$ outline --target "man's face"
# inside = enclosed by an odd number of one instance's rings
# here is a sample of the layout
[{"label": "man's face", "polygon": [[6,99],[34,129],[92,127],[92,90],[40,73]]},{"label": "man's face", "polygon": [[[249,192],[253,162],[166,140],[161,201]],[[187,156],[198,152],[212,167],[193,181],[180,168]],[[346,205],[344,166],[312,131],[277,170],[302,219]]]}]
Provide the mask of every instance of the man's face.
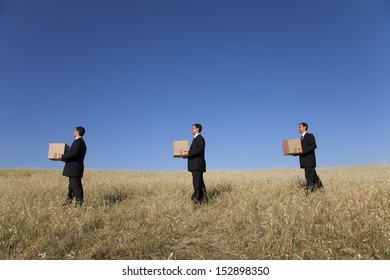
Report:
[{"label": "man's face", "polygon": [[199,128],[197,128],[194,126],[192,126],[192,134],[195,135],[198,133],[199,133]]},{"label": "man's face", "polygon": [[79,136],[79,131],[75,129],[73,133],[74,137],[75,138]]},{"label": "man's face", "polygon": [[304,133],[306,131],[305,127],[301,124],[298,125],[298,130],[300,133]]}]

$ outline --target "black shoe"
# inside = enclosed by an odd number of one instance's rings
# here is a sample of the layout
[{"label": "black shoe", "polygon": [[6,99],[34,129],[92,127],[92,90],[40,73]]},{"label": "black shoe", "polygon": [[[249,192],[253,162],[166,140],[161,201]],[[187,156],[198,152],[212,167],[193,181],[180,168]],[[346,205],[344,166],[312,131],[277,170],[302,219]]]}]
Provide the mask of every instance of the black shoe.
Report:
[{"label": "black shoe", "polygon": [[310,186],[306,186],[304,190],[305,194],[307,195],[312,192],[314,191],[314,186],[312,185],[308,185]]},{"label": "black shoe", "polygon": [[75,208],[80,207],[82,207],[83,203],[83,200],[77,200],[76,199]]},{"label": "black shoe", "polygon": [[72,204],[72,199],[71,198],[67,198],[63,205],[62,206],[62,207],[66,207]]},{"label": "black shoe", "polygon": [[209,199],[208,201],[208,197],[206,193],[205,193],[201,201],[205,203],[208,203]]},{"label": "black shoe", "polygon": [[315,185],[315,190],[324,191],[325,190],[323,185],[321,181],[322,180],[318,180]]},{"label": "black shoe", "polygon": [[196,198],[191,201],[195,204],[199,204],[208,203],[208,199],[207,197],[203,197],[198,199]]},{"label": "black shoe", "polygon": [[317,180],[317,183],[316,181],[315,185],[320,188],[321,187],[323,187],[322,181],[321,180]]}]

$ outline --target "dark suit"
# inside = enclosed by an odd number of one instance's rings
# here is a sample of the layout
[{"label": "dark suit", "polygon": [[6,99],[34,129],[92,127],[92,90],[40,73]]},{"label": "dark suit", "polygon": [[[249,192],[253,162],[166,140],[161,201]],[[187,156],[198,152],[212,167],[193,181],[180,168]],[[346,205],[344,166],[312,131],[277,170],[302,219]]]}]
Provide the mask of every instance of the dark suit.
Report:
[{"label": "dark suit", "polygon": [[63,155],[62,156],[61,160],[65,162],[65,165],[63,171],[63,175],[69,177],[68,199],[72,200],[75,196],[77,201],[83,201],[83,189],[81,181],[84,171],[84,160],[87,149],[86,145],[82,137],[74,140],[68,152]]},{"label": "dark suit", "polygon": [[206,189],[205,184],[203,178],[203,173],[206,172],[205,149],[205,141],[202,135],[198,134],[193,140],[188,153],[188,169],[192,174],[193,180],[193,184],[194,192],[191,199],[195,202],[207,201]]},{"label": "dark suit", "polygon": [[315,150],[317,147],[314,135],[309,133],[306,133],[304,137],[301,140],[302,150],[302,154],[299,155],[300,165],[300,167],[305,169],[305,175],[307,183],[307,187],[309,186],[313,186],[321,181],[318,176],[315,169],[316,165],[316,161]]}]

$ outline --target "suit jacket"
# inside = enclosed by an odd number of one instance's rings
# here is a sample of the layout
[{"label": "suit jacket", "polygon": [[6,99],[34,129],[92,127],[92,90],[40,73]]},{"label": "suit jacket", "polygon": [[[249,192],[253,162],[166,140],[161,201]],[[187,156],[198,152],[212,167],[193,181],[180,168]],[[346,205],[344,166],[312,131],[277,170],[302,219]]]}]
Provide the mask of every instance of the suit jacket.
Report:
[{"label": "suit jacket", "polygon": [[68,152],[67,152],[62,156],[61,160],[65,162],[65,165],[63,171],[63,175],[69,177],[83,177],[84,167],[84,160],[87,149],[86,145],[83,139],[84,138],[79,138],[75,140],[74,140]]},{"label": "suit jacket", "polygon": [[206,171],[205,150],[205,141],[202,135],[200,134],[195,138],[194,138],[190,147],[190,149],[188,153],[188,171],[201,171],[205,172]]},{"label": "suit jacket", "polygon": [[301,168],[308,167],[315,167],[316,165],[316,161],[315,150],[317,147],[314,135],[309,133],[306,133],[302,140],[301,139],[302,151],[303,153],[299,155],[300,165]]}]

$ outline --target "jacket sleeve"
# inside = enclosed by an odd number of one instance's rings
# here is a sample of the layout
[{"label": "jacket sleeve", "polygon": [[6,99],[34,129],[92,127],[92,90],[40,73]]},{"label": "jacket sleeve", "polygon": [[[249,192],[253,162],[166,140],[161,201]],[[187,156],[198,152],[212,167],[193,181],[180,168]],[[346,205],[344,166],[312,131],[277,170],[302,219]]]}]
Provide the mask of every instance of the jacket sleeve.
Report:
[{"label": "jacket sleeve", "polygon": [[303,154],[309,153],[314,151],[317,147],[314,135],[312,134],[308,134],[304,137],[308,139],[305,139],[305,145],[302,146],[302,150]]},{"label": "jacket sleeve", "polygon": [[61,160],[65,162],[71,160],[75,158],[79,155],[81,147],[81,145],[80,141],[74,141],[71,146],[69,150],[69,151],[62,155],[62,156]]},{"label": "jacket sleeve", "polygon": [[203,153],[205,148],[205,142],[201,137],[198,141],[198,139],[195,139],[193,145],[191,147],[190,151],[188,153],[188,157],[193,157]]}]

